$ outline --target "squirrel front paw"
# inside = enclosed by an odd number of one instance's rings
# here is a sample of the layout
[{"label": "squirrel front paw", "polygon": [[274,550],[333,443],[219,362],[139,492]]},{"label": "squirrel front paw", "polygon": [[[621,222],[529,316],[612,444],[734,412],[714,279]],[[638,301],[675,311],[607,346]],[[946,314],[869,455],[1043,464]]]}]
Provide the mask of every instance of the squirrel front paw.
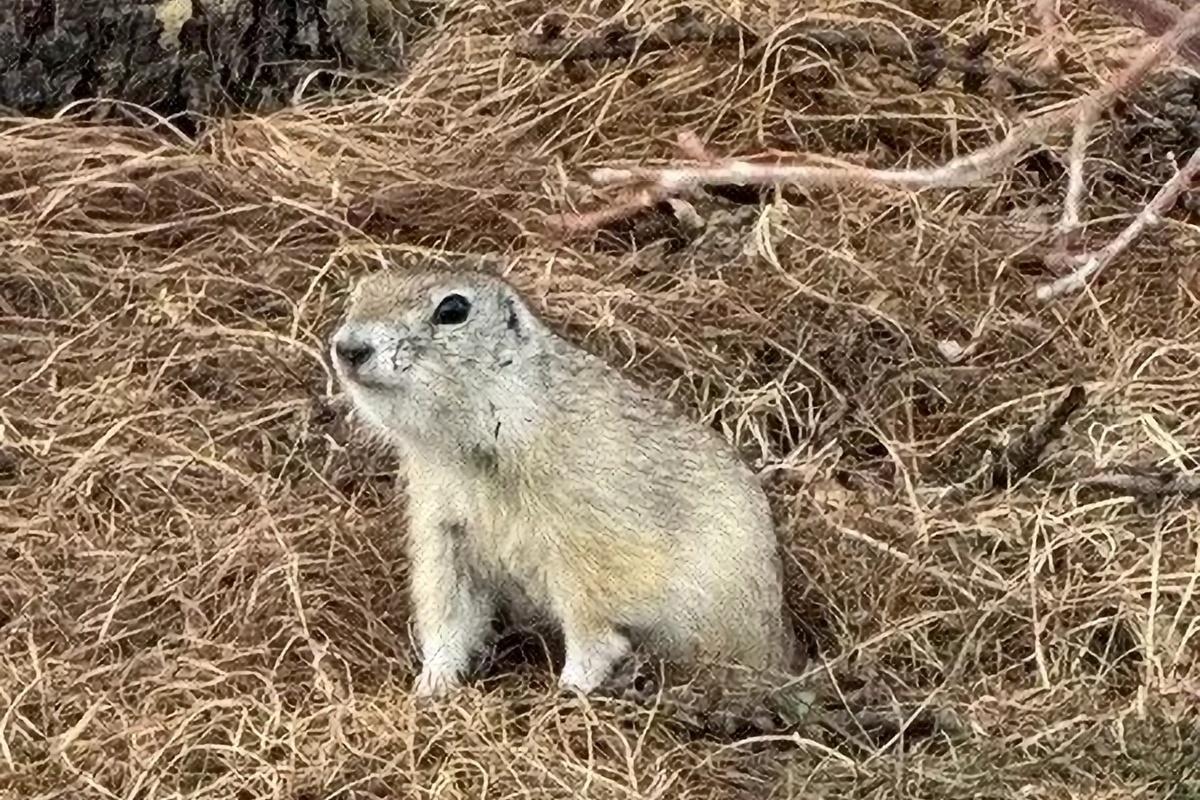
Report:
[{"label": "squirrel front paw", "polygon": [[628,639],[615,631],[608,631],[589,639],[568,638],[566,661],[558,682],[560,689],[577,692],[586,695],[596,690],[610,675],[615,665],[630,652],[630,643]]},{"label": "squirrel front paw", "polygon": [[431,699],[445,697],[461,684],[457,672],[434,664],[423,667],[414,683],[412,693],[415,697],[423,699]]}]

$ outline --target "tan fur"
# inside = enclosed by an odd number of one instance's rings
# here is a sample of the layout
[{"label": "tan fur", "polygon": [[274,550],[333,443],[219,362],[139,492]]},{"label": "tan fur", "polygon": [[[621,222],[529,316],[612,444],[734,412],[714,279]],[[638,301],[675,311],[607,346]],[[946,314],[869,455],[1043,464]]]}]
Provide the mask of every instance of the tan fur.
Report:
[{"label": "tan fur", "polygon": [[[537,317],[514,287],[499,278],[469,271],[395,271],[375,273],[358,283],[333,342],[333,363],[360,416],[401,450],[408,484],[412,597],[423,666],[416,688],[419,694],[437,694],[460,683],[472,655],[482,646],[499,603],[552,620],[563,629],[567,656],[559,684],[587,693],[597,687],[634,643],[670,660],[733,663],[756,669],[787,670],[791,638],[783,620],[779,563],[768,503],[756,479],[716,432],[684,416],[601,360],[558,337]],[[470,300],[470,315],[460,324],[433,324],[437,304],[453,292]],[[365,345],[372,347],[370,358],[354,369],[337,349]]]}]

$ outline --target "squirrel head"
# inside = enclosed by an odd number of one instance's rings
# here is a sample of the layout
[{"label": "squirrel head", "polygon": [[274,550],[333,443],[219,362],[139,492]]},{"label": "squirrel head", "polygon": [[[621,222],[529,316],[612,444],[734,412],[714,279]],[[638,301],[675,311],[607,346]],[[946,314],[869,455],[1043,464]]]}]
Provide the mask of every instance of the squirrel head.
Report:
[{"label": "squirrel head", "polygon": [[514,287],[492,275],[465,271],[396,269],[372,273],[359,281],[350,294],[344,319],[331,338],[330,355],[340,382],[365,420],[386,436],[403,444],[421,443],[462,448],[492,447],[499,438],[501,425],[532,421],[528,400],[537,390],[529,385],[528,365],[539,349],[541,325]]}]

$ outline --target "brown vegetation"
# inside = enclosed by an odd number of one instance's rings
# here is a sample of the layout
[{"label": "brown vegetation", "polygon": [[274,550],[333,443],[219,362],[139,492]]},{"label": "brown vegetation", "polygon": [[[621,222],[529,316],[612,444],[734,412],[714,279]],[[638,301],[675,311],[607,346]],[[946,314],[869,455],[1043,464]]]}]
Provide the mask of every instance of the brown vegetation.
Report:
[{"label": "brown vegetation", "polygon": [[[559,5],[453,2],[445,27],[422,42],[406,75],[388,92],[320,99],[272,115],[215,122],[195,141],[148,114],[141,125],[99,126],[76,120],[5,120],[0,142],[0,798],[759,797],[1190,797],[1200,790],[1200,497],[1200,203],[1186,191],[1084,291],[1040,302],[1031,293],[1079,264],[1061,248],[1072,126],[1066,125],[989,177],[954,186],[724,186],[611,214],[565,242],[546,231],[545,218],[621,203],[610,189],[582,182],[592,169],[669,163],[684,138],[688,158],[807,152],[880,169],[928,169],[1000,142],[1018,120],[1108,86],[1149,41],[1134,23],[1091,9],[1045,2],[733,3],[692,8],[697,18],[742,26],[746,36],[686,37],[643,52],[622,43],[611,56],[543,60],[521,52],[553,9],[552,35],[592,41],[616,21],[605,2]],[[797,730],[766,719],[721,726],[677,700],[595,699],[588,707],[555,699],[540,651],[501,655],[487,680],[444,708],[415,708],[406,692],[414,672],[404,588],[402,502],[389,459],[346,426],[322,354],[345,287],[360,271],[449,251],[503,256],[553,324],[661,387],[725,432],[769,480],[788,554],[792,604],[825,716]],[[1092,124],[1071,251],[1102,253],[1200,147],[1200,79],[1169,57]],[[670,3],[647,0],[625,30],[689,24]],[[911,51],[868,46],[900,36]]]}]

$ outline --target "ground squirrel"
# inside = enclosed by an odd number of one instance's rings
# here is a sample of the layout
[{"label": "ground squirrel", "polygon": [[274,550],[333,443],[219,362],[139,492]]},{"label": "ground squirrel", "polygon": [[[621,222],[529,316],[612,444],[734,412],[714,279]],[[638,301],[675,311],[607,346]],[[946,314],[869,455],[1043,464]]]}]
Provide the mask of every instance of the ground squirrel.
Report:
[{"label": "ground squirrel", "polygon": [[668,661],[734,664],[757,670],[786,670],[790,664],[791,632],[784,620],[779,554],[768,501],[755,476],[716,431],[686,417],[610,365],[552,332],[510,282],[478,271],[395,269],[371,273],[353,288],[344,319],[331,339],[331,359],[358,416],[399,450],[407,482],[411,595],[422,667],[413,691],[436,696],[459,685],[473,657],[484,645],[499,606],[542,616],[560,627],[566,647],[559,687],[587,694],[599,687],[634,645]]}]

